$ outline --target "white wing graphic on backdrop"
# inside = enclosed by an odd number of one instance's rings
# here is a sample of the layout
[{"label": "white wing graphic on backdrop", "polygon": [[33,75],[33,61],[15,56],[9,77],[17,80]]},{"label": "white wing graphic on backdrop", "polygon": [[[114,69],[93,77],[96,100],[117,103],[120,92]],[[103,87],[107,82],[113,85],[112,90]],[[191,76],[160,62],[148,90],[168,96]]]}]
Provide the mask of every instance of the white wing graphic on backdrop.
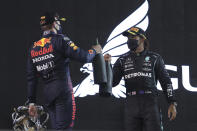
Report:
[{"label": "white wing graphic on backdrop", "polygon": [[[109,53],[110,54],[113,56],[121,55],[129,51],[127,44],[123,44],[127,42],[127,38],[119,34],[121,34],[125,31],[134,26],[136,26],[141,28],[145,31],[148,27],[149,21],[147,14],[149,7],[148,2],[149,1],[145,0],[145,2],[134,12],[130,15],[117,26],[112,32],[108,38],[107,42],[103,49],[103,54]],[[77,97],[84,97],[88,95],[94,95],[99,92],[99,86],[94,84],[93,77],[93,70],[91,62],[86,64],[84,64],[80,71],[84,72],[89,73],[89,74],[81,83],[74,87],[74,96]],[[126,97],[126,94],[125,96],[126,89],[124,85],[124,80],[121,80],[119,84],[115,87],[112,90],[113,95],[118,98],[122,97]],[[112,66],[118,58],[119,57],[112,57]]]}]

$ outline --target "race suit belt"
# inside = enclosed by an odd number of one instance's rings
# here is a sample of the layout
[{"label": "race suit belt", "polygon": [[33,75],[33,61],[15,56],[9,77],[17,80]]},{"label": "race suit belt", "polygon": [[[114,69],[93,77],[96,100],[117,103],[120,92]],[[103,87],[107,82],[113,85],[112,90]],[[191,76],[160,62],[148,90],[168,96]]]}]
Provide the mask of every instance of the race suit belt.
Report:
[{"label": "race suit belt", "polygon": [[43,80],[47,80],[53,77],[55,73],[54,72],[53,70],[49,70],[51,71],[43,72],[41,76],[42,76]]},{"label": "race suit belt", "polygon": [[125,93],[127,94],[127,96],[143,95],[146,94],[152,94],[153,92],[149,90],[140,90],[138,91],[133,91]]},{"label": "race suit belt", "polygon": [[51,80],[49,79],[61,78],[59,79],[65,78],[65,73],[63,72],[55,72],[52,70],[50,71],[49,71],[46,73],[44,73],[41,75],[43,80],[46,81]]}]

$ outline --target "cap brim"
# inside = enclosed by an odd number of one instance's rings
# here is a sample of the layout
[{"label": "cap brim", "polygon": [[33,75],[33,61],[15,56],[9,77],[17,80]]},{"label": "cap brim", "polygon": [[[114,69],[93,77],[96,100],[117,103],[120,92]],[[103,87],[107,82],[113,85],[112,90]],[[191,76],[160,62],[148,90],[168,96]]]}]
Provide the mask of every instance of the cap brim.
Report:
[{"label": "cap brim", "polygon": [[58,19],[61,21],[64,21],[65,23],[66,19],[67,18],[62,18],[64,17]]},{"label": "cap brim", "polygon": [[65,22],[66,20],[66,18],[62,17],[60,18],[56,18],[55,22],[56,21],[61,21]]},{"label": "cap brim", "polygon": [[134,36],[139,35],[134,32],[128,31],[126,31],[122,33],[123,36],[127,36],[132,35]]}]

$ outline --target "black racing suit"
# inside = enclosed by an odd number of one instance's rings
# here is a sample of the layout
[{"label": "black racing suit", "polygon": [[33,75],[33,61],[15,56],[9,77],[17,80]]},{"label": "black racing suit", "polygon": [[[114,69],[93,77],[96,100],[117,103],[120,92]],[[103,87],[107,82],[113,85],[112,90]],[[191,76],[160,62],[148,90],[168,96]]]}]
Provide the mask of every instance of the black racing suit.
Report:
[{"label": "black racing suit", "polygon": [[90,51],[85,51],[76,46],[69,38],[61,34],[55,34],[49,31],[46,31],[41,39],[33,44],[30,48],[30,51],[28,55],[27,70],[27,81],[28,97],[29,103],[36,103],[36,89],[38,77],[42,78],[44,82],[44,93],[45,103],[49,111],[51,120],[52,128],[59,130],[60,129],[67,129],[72,128],[76,110],[73,92],[71,78],[70,80],[69,65],[69,58],[85,63],[87,62],[91,62],[94,57],[96,53],[94,49],[88,50]]},{"label": "black racing suit", "polygon": [[155,53],[148,51],[144,51],[138,54],[129,52],[119,58],[114,65],[113,70],[113,87],[117,85],[124,76],[126,89],[126,93],[127,97],[126,96],[125,124],[126,130],[131,131],[161,131],[160,116],[157,101],[157,89],[156,87],[158,79],[161,84],[161,86],[167,98],[168,103],[175,102],[175,100],[172,85],[169,75],[166,69],[163,61],[161,56]]}]

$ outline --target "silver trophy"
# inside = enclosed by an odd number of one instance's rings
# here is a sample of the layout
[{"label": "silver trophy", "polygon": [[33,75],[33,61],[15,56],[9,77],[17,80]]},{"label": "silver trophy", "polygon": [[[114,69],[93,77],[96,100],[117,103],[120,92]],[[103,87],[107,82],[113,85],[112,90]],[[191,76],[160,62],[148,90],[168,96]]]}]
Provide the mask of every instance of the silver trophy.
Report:
[{"label": "silver trophy", "polygon": [[30,116],[28,112],[28,106],[20,106],[16,109],[17,108],[14,108],[14,112],[12,113],[13,127],[14,131],[43,131],[47,129],[46,125],[45,125],[49,118],[49,114],[46,112],[45,112],[43,107],[38,105],[36,106],[37,110],[37,115],[34,117]]}]

